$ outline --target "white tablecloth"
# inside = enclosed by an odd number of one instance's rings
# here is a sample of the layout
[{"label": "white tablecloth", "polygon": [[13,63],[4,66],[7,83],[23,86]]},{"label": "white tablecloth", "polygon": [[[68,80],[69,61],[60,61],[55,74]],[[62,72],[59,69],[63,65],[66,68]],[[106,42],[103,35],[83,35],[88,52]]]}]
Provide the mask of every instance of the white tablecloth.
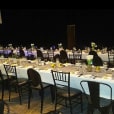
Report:
[{"label": "white tablecloth", "polygon": [[[109,79],[97,78],[93,79],[91,75],[85,76],[83,75],[80,77],[79,78],[77,74],[72,74],[71,72],[71,81],[70,79],[71,83],[70,82],[71,86],[71,87],[76,88],[81,90],[80,81],[83,80],[90,80],[94,81],[103,82],[108,84],[111,85],[112,89],[112,91],[113,95],[112,96],[114,100],[114,80],[113,79]],[[36,69],[40,74],[43,82],[44,82],[48,83],[53,84],[52,73],[51,75],[50,69],[48,70],[40,70]],[[27,73],[27,69],[30,67],[26,68],[17,67],[17,71],[18,77],[27,78],[28,78]],[[106,89],[102,88],[101,89],[102,96],[107,97],[105,98],[109,97],[106,95],[109,95],[105,92],[107,92]],[[5,72],[4,68],[2,64],[0,64],[0,68],[3,74],[5,74]]]}]

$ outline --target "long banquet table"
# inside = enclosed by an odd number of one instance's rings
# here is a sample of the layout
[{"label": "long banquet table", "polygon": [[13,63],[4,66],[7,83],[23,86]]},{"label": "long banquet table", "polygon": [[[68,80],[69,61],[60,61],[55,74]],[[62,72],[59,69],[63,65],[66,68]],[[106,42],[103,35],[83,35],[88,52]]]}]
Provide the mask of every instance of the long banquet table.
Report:
[{"label": "long banquet table", "polygon": [[[76,88],[81,90],[80,81],[83,80],[88,80],[100,82],[104,82],[110,85],[111,85],[112,89],[113,99],[114,101],[114,79],[112,75],[113,73],[114,75],[113,71],[114,69],[111,70],[111,73],[107,74],[107,76],[99,77],[101,76],[95,77],[94,78],[92,72],[89,72],[89,74],[86,74],[80,75],[79,70],[78,72],[77,68],[80,68],[75,65],[69,64],[71,63],[66,63],[63,67],[59,67],[55,69],[61,71],[69,71],[71,75],[70,81],[71,87]],[[28,78],[27,73],[27,69],[29,68],[33,68],[34,66],[34,69],[38,71],[40,74],[43,82],[50,83],[50,84],[54,84],[53,81],[51,71],[52,68],[53,70],[52,65],[54,63],[51,63],[47,62],[49,63],[45,65],[33,66],[33,64],[30,64],[28,67],[28,65],[24,67],[24,66],[17,65],[17,73],[18,77],[27,78]],[[101,88],[101,92],[102,96],[108,98],[108,94],[106,90],[106,88]],[[0,68],[3,74],[6,74],[4,69],[3,64],[0,64]],[[97,75],[99,74],[97,73],[96,73]],[[103,73],[102,75],[104,75]]]}]

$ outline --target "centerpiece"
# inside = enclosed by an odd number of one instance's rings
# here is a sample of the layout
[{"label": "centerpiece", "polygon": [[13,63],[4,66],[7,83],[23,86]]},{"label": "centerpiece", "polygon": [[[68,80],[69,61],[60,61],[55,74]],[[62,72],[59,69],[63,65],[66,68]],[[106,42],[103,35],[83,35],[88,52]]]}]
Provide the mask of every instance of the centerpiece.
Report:
[{"label": "centerpiece", "polygon": [[92,65],[93,55],[88,55],[86,56],[87,62],[87,71],[90,71],[88,72],[92,71]]},{"label": "centerpiece", "polygon": [[62,43],[59,43],[58,45],[58,49],[61,50],[63,49],[63,47]]},{"label": "centerpiece", "polygon": [[91,47],[93,52],[97,46],[95,42],[91,42]]}]

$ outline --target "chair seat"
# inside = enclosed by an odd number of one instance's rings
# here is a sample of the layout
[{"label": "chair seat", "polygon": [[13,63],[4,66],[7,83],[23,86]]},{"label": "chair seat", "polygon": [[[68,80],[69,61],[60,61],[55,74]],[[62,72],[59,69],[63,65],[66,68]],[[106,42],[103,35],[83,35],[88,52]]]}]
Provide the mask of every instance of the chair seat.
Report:
[{"label": "chair seat", "polygon": [[100,107],[104,107],[112,105],[111,104],[111,100],[109,99],[101,98],[100,101]]},{"label": "chair seat", "polygon": [[[111,104],[110,100],[106,99],[101,99],[100,98],[101,102],[99,107],[95,107],[93,104],[88,104],[89,109],[90,109],[94,111],[96,109],[100,111],[101,113],[102,114],[109,114],[110,108],[112,106],[112,102]],[[112,108],[113,110],[113,107]]]},{"label": "chair seat", "polygon": [[15,80],[12,79],[10,82],[10,85],[24,85],[29,81],[27,79],[23,78],[18,78],[18,82],[17,84],[17,80],[13,79]]},{"label": "chair seat", "polygon": [[[68,91],[67,88],[64,88],[60,89],[59,89],[57,93],[57,95],[59,95],[65,97],[69,97],[68,95]],[[79,94],[79,96],[83,93],[81,91],[77,89],[71,88],[70,91],[70,97],[74,97],[72,96],[78,96]],[[63,91],[63,89],[65,90],[66,89],[66,91]]]},{"label": "chair seat", "polygon": [[28,80],[29,79],[22,78],[18,78],[18,82],[20,83],[23,82],[27,82]]},{"label": "chair seat", "polygon": [[[39,89],[42,89],[40,85],[35,86],[31,85],[31,88],[37,89],[41,90]],[[44,89],[45,88],[50,87],[50,84],[44,83],[42,83]]]},{"label": "chair seat", "polygon": [[19,78],[18,81],[18,85],[24,85],[28,83],[28,80],[23,78]]},{"label": "chair seat", "polygon": [[96,107],[92,104],[88,103],[88,106],[94,109],[102,109],[108,107],[112,106],[111,105],[111,104],[110,100],[106,99],[102,98],[104,99],[100,99],[101,103],[100,101],[100,106],[98,107]]}]

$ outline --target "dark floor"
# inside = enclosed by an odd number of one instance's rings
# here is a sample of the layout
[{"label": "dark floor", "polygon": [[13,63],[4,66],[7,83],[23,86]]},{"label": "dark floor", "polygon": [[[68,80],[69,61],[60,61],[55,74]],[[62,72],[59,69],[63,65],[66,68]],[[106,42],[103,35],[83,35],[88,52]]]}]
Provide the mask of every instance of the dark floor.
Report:
[{"label": "dark floor", "polygon": [[[22,98],[22,105],[19,104],[19,101],[18,94],[14,92],[12,92],[11,96],[11,100],[9,103],[8,98],[8,92],[9,91],[5,90],[5,94],[4,99],[9,105],[10,109],[10,114],[41,114],[39,113],[40,109],[40,98],[38,93],[34,91],[33,94],[34,92],[33,96],[31,100],[31,107],[29,110],[27,107],[27,98],[28,98],[25,94]],[[52,113],[54,109],[54,105],[51,101],[51,97],[50,92],[47,88],[47,92],[46,90],[45,95],[44,105],[43,114],[54,114],[56,113]],[[86,113],[87,107],[87,103],[85,99],[84,98],[83,107],[83,113],[81,113],[80,106],[74,107],[73,108],[73,114],[88,114]],[[57,111],[62,113],[58,113],[60,114],[70,114],[69,109],[70,108],[64,108],[60,106],[59,105]],[[94,114],[101,114],[96,110]],[[110,113],[111,114],[112,114],[111,110]],[[0,94],[1,96],[1,91]]]}]

